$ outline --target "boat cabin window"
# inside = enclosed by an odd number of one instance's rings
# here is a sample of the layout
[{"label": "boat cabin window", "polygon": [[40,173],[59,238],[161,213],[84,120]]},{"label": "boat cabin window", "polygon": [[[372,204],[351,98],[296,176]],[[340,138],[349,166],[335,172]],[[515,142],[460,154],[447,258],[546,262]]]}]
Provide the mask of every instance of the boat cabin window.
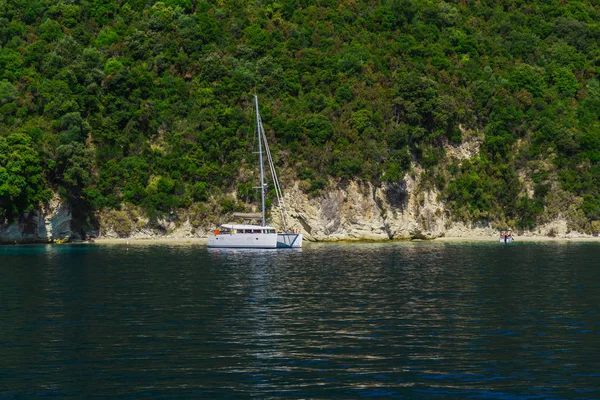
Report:
[{"label": "boat cabin window", "polygon": [[277,233],[275,229],[236,229],[232,233],[232,230],[228,228],[220,228],[220,234],[232,234],[230,233],[241,234],[260,234],[262,233],[273,234]]}]

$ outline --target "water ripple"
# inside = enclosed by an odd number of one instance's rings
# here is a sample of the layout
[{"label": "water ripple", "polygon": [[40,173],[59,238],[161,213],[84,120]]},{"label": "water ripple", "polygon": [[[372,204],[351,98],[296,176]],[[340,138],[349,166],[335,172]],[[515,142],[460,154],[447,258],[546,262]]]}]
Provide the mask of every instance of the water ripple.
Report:
[{"label": "water ripple", "polygon": [[600,302],[600,246],[588,244],[518,244],[511,246],[473,244],[397,243],[308,245],[301,251],[210,251],[201,246],[25,246],[0,248],[0,322],[0,398],[50,396],[65,398],[359,398],[363,397],[416,398],[530,399],[597,398],[600,321],[597,306]]}]

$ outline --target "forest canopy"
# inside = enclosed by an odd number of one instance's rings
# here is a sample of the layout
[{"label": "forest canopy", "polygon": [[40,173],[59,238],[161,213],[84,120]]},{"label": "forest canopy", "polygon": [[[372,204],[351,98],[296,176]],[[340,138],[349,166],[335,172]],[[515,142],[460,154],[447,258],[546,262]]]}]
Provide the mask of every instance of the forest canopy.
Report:
[{"label": "forest canopy", "polygon": [[[395,184],[410,171],[422,171],[424,188],[437,189],[456,220],[492,220],[528,229],[557,217],[567,218],[573,229],[594,233],[600,228],[600,46],[600,5],[591,1],[490,1],[386,0],[378,1],[287,0],[272,1],[120,0],[0,0],[0,219],[10,220],[47,202],[55,192],[71,204],[75,215],[86,221],[95,211],[131,204],[143,208],[151,217],[213,202],[224,212],[237,208],[225,195],[235,190],[242,202],[254,199],[253,175],[245,172],[254,164],[252,94],[259,93],[264,121],[277,162],[289,178],[301,180],[306,191],[318,195],[329,183],[353,179],[380,184]],[[478,151],[461,160],[449,156],[446,149],[467,143],[476,143]]]}]

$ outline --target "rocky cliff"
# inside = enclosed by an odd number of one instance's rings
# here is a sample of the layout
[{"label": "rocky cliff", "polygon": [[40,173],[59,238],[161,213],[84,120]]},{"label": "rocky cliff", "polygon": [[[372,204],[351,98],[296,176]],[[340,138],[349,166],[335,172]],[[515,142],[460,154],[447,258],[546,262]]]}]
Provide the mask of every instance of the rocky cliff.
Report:
[{"label": "rocky cliff", "polygon": [[[352,181],[345,184],[330,183],[329,188],[317,196],[304,193],[296,181],[292,187],[286,188],[285,199],[290,221],[291,228],[303,232],[306,239],[313,241],[359,240],[378,240],[424,238],[433,238],[445,235],[450,227],[443,205],[437,201],[437,193],[417,190],[418,183],[416,178],[407,175],[406,179],[394,185],[376,187],[371,184]],[[216,221],[200,220],[192,215],[160,219],[151,225],[149,220],[140,211],[125,206],[122,210],[100,214],[100,236],[110,238],[120,237],[143,238],[165,237],[169,238],[206,236],[215,227]],[[278,209],[273,209],[272,214],[272,224],[281,229],[283,225]],[[226,222],[227,216],[223,216],[222,222]],[[485,233],[492,233],[490,228]]]},{"label": "rocky cliff", "polygon": [[[443,203],[438,200],[438,195],[435,191],[418,189],[418,171],[396,184],[376,187],[368,183],[349,182],[345,185],[336,187],[317,197],[309,197],[301,192],[297,184],[287,194],[287,207],[294,227],[301,229],[308,240],[322,241],[335,240],[385,240],[408,239],[431,239],[443,236],[460,237],[478,235],[493,236],[497,231],[489,224],[465,224],[451,221]],[[277,226],[281,223],[274,212],[274,221]]]},{"label": "rocky cliff", "polygon": [[47,243],[59,240],[68,240],[73,238],[73,234],[71,230],[71,214],[70,207],[55,197],[46,205],[42,209],[33,211],[19,217],[16,222],[0,224],[0,243]]},{"label": "rocky cliff", "polygon": [[[434,239],[440,237],[494,237],[498,231],[491,223],[467,223],[454,221],[434,190],[427,190],[420,185],[419,178],[424,171],[415,169],[401,181],[392,185],[375,186],[371,184],[354,181],[343,183],[330,183],[329,188],[316,196],[303,193],[298,181],[286,189],[285,199],[292,229],[301,231],[307,240],[313,241]],[[106,211],[97,215],[100,226],[98,231],[88,232],[89,236],[105,238],[129,238],[138,239],[207,237],[218,222],[227,222],[227,216],[220,217],[215,213],[208,212],[209,218],[198,215],[192,210],[152,222],[138,209],[125,205],[121,210]],[[14,223],[0,225],[0,243],[52,242],[58,240],[77,239],[71,228],[72,217],[69,206],[55,198],[42,210],[31,212]],[[566,220],[557,219],[532,231],[517,232],[525,236],[549,236],[567,238],[587,236],[571,230]],[[272,213],[272,223],[280,229],[283,225],[279,212],[275,208]]]},{"label": "rocky cliff", "polygon": [[[291,217],[293,227],[302,231],[306,239],[316,241],[347,240],[373,240],[434,239],[440,237],[495,237],[499,230],[507,227],[495,227],[490,222],[467,223],[452,220],[443,203],[438,200],[438,195],[435,191],[418,189],[418,180],[408,175],[406,179],[395,185],[376,187],[370,184],[362,184],[351,182],[342,187],[337,187],[326,192],[321,196],[311,198],[301,192],[297,185],[288,193],[286,206]],[[577,238],[591,236],[570,230],[566,219],[558,219],[538,227],[534,230],[516,232],[522,236],[544,236],[566,238]],[[273,213],[275,225],[280,226],[282,222],[276,217],[278,213]]]},{"label": "rocky cliff", "polygon": [[[303,193],[298,182],[286,189],[285,198],[290,227],[303,233],[306,240],[313,241],[366,240],[380,241],[385,240],[434,239],[440,237],[496,237],[499,228],[488,222],[468,223],[454,221],[434,190],[425,190],[419,182],[419,177],[423,171],[416,169],[403,180],[393,185],[375,186],[371,184],[352,181],[343,184],[330,182],[329,189],[316,196]],[[152,224],[139,210],[126,208],[101,215],[99,236],[108,238],[125,237],[138,239],[207,237],[218,222],[218,216],[211,221],[189,214],[160,219]],[[519,236],[547,236],[567,238],[587,236],[569,229],[567,221],[560,219],[539,227],[532,231],[520,231]],[[281,229],[283,225],[278,209],[273,209],[272,214],[272,224]],[[221,222],[227,222],[227,216],[222,216]]]}]

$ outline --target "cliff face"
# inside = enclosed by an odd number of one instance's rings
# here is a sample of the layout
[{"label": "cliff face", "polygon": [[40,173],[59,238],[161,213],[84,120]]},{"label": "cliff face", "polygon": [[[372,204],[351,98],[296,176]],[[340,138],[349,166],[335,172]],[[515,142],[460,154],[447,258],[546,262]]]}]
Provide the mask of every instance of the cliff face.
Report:
[{"label": "cliff face", "polygon": [[[438,220],[427,219],[419,221],[416,217],[421,215],[420,210],[426,215],[435,213],[436,205],[428,201],[425,208],[417,211],[418,205],[411,193],[411,186],[413,182],[409,180],[390,187],[375,187],[370,184],[360,184],[356,182],[350,182],[342,187],[336,187],[325,192],[320,196],[311,198],[301,192],[298,185],[286,192],[287,208],[292,220],[292,226],[296,229],[300,228],[308,240],[354,240],[358,239],[377,240],[409,238],[416,235],[431,234],[442,227]],[[277,213],[273,213],[275,225],[281,225]]]},{"label": "cliff face", "polygon": [[71,230],[71,216],[70,207],[66,204],[61,202],[58,198],[54,198],[46,206],[39,210],[33,211],[25,215],[20,216],[18,220],[9,224],[0,224],[0,243],[47,243],[59,240],[67,240],[72,238],[73,234]]},{"label": "cliff face", "polygon": [[[439,237],[494,237],[499,231],[488,223],[465,223],[454,221],[434,190],[423,189],[419,182],[422,170],[415,169],[401,181],[392,185],[375,186],[371,184],[352,181],[342,184],[331,183],[328,189],[317,196],[308,195],[301,190],[299,181],[286,188],[285,199],[288,212],[290,228],[302,232],[308,241],[432,239]],[[111,238],[122,237],[137,239],[203,237],[210,235],[220,216],[211,214],[211,222],[190,210],[183,214],[152,222],[138,209],[124,205],[122,210],[114,210],[97,214],[100,225],[99,232],[88,232],[89,236]],[[29,213],[13,223],[0,225],[0,243],[18,243],[49,242],[76,238],[71,228],[72,216],[68,205],[55,198],[43,209]],[[534,236],[578,237],[587,236],[571,230],[566,219],[556,219],[531,231],[518,232],[521,236]],[[273,225],[281,229],[283,225],[278,209],[271,211]],[[227,222],[227,216],[222,216],[220,222]]]},{"label": "cliff face", "polygon": [[[489,222],[466,223],[452,220],[443,203],[439,201],[437,192],[430,190],[423,190],[418,187],[418,179],[409,175],[397,185],[375,187],[370,184],[349,183],[343,187],[336,187],[317,197],[312,198],[301,192],[297,184],[286,194],[286,205],[291,218],[292,227],[303,232],[306,239],[316,241],[349,240],[422,239],[434,239],[438,237],[495,237],[503,227],[495,227]],[[566,238],[579,238],[592,236],[572,230],[566,218],[559,218],[530,230],[515,232],[520,236],[544,236]],[[273,219],[276,226],[282,225],[277,213],[273,212]]]},{"label": "cliff face", "polygon": [[[308,241],[433,239],[439,237],[495,237],[498,233],[498,228],[487,222],[467,223],[454,221],[434,190],[423,189],[418,178],[423,171],[416,168],[401,181],[393,185],[375,186],[371,184],[352,181],[342,184],[331,183],[328,189],[317,196],[308,195],[301,190],[299,181],[286,188],[285,197],[286,207],[290,217],[289,228],[302,232]],[[203,237],[210,235],[220,216],[211,214],[212,221],[197,216],[189,210],[186,214],[158,220],[153,223],[138,209],[124,206],[121,211],[111,211],[98,215],[100,223],[99,236],[109,238],[124,237],[137,239]],[[556,219],[531,231],[521,231],[518,235],[535,236],[578,237],[587,236],[571,230],[566,220]],[[279,229],[284,228],[278,209],[273,209],[271,223]],[[226,216],[221,216],[220,222],[229,222]]]},{"label": "cliff face", "polygon": [[[428,172],[416,165],[401,180],[393,184],[384,184],[377,186],[367,182],[354,181],[342,182],[332,180],[319,195],[307,194],[301,190],[301,182],[286,182],[284,194],[287,210],[290,217],[289,228],[301,231],[306,239],[311,241],[372,240],[433,239],[439,237],[495,237],[504,226],[493,226],[488,222],[469,223],[456,221],[437,192],[421,182],[421,177]],[[151,222],[141,208],[124,204],[120,210],[110,210],[98,213],[99,231],[91,236],[133,238],[171,238],[204,237],[210,234],[218,223],[228,222],[228,215],[220,215],[220,208],[209,205],[182,210]],[[479,131],[469,131],[460,126],[463,140],[457,144],[442,138],[441,143],[447,158],[439,162],[461,164],[479,154],[483,141],[483,133]],[[520,231],[518,235],[533,236],[579,237],[586,236],[575,231],[578,227],[568,222],[564,212],[556,212],[545,219],[546,223],[538,226],[532,231]],[[531,199],[534,195],[531,183],[523,173],[519,173],[519,179],[524,188],[524,195]],[[283,222],[277,209],[273,209],[271,223],[279,229],[283,229]],[[229,193],[232,199],[237,199],[236,193]]]},{"label": "cliff face", "polygon": [[[286,187],[286,204],[296,228],[300,228],[307,239],[316,241],[339,240],[429,239],[444,236],[460,237],[471,236],[493,236],[498,232],[487,223],[466,224],[452,220],[443,203],[438,200],[438,193],[434,190],[423,189],[419,184],[419,177],[424,171],[416,166],[402,181],[392,185],[373,186],[369,183],[359,183],[354,181],[342,186],[332,184],[330,189],[318,197],[309,197],[300,190],[297,182],[292,189]],[[478,153],[482,138],[475,133],[462,130],[467,139],[458,145],[453,145],[444,140],[443,144],[448,157],[459,161],[471,158]],[[273,213],[275,224],[281,225],[277,213]]]},{"label": "cliff face", "polygon": [[[344,185],[331,184],[328,189],[318,196],[311,196],[301,191],[299,182],[295,182],[292,188],[286,187],[285,199],[288,212],[290,228],[301,231],[307,240],[316,241],[357,240],[378,240],[424,238],[430,239],[447,234],[449,225],[443,204],[439,203],[435,192],[419,191],[417,178],[408,177],[395,185],[376,187],[369,183],[350,182]],[[206,221],[198,221],[194,224],[189,221],[197,218],[183,217],[156,221],[152,226],[139,210],[134,210],[126,207],[122,210],[99,214],[100,226],[100,236],[109,238],[120,237],[143,238],[168,237],[202,237],[210,234],[216,224]],[[279,229],[284,228],[278,209],[273,209],[271,223]],[[226,222],[227,217],[223,216],[220,222]],[[486,233],[493,233],[488,227]]]},{"label": "cliff face", "polygon": [[[418,189],[418,179],[409,175],[398,184],[376,187],[371,184],[353,181],[341,186],[334,186],[317,197],[302,193],[298,182],[286,191],[285,199],[290,219],[290,228],[299,230],[308,241],[432,239],[439,237],[493,237],[499,232],[488,223],[465,223],[452,221],[443,204],[437,200],[437,192]],[[189,219],[160,220],[151,225],[148,218],[129,210],[100,215],[100,232],[89,232],[91,236],[111,238],[124,237],[139,239],[166,238],[207,237],[215,226],[209,222],[191,223]],[[44,243],[75,238],[71,228],[72,217],[69,206],[55,199],[42,210],[32,212],[11,224],[0,225],[0,243]],[[537,236],[576,237],[587,236],[570,230],[566,220],[555,220],[532,231],[518,232],[526,236]],[[272,224],[281,229],[283,224],[276,209],[272,211]],[[121,217],[115,218],[115,213]]]},{"label": "cliff face", "polygon": [[[286,195],[288,211],[291,217],[293,227],[302,231],[308,240],[322,241],[333,240],[375,240],[398,239],[431,239],[442,236],[451,236],[494,235],[496,231],[486,224],[469,226],[451,221],[442,203],[438,201],[436,191],[417,191],[418,180],[408,175],[405,180],[393,185],[385,185],[378,187],[365,183],[350,182],[342,187],[336,187],[320,196],[311,198],[301,192],[297,184]],[[275,225],[281,225],[277,212],[273,213]]]}]

